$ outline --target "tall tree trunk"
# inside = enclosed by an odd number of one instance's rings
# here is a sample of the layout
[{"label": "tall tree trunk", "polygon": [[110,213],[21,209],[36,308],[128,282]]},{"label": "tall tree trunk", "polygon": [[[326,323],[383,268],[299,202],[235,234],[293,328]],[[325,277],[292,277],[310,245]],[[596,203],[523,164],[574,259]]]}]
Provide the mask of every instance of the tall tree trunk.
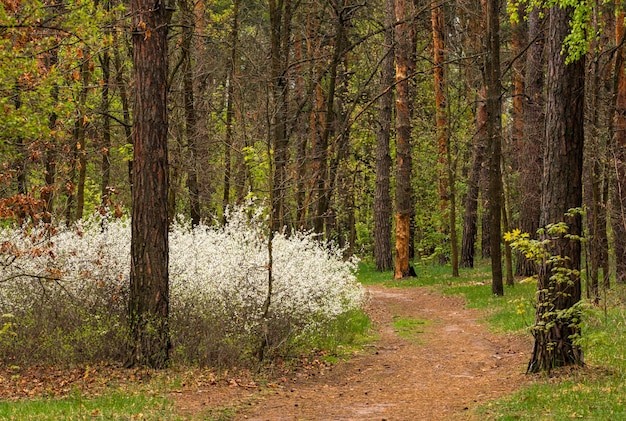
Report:
[{"label": "tall tree trunk", "polygon": [[[231,151],[234,147],[233,129],[234,115],[234,96],[235,78],[237,62],[238,41],[239,33],[239,0],[234,0],[233,5],[233,13],[231,31],[231,37],[230,54],[228,66],[227,86],[226,99],[226,119],[225,123],[226,127],[225,140],[224,167],[224,172],[223,195],[222,201],[224,212],[230,203],[231,175],[232,171],[231,156]],[[223,222],[225,224],[225,212]]]},{"label": "tall tree trunk", "polygon": [[[518,153],[519,161],[517,165],[519,169],[520,197],[520,215],[519,222],[521,231],[528,233],[535,239],[539,223],[541,196],[541,181],[545,132],[544,123],[545,119],[544,80],[544,47],[545,41],[543,12],[535,8],[530,13],[528,19],[528,38],[531,44],[528,50],[526,61],[524,114],[524,139]],[[529,277],[537,273],[536,263],[529,259],[526,259],[522,253],[517,253],[516,275]]]},{"label": "tall tree trunk", "polygon": [[[452,235],[451,231],[455,229],[455,222],[452,218],[456,211],[451,208],[451,193],[453,178],[450,145],[450,132],[448,114],[448,91],[446,69],[446,41],[445,36],[446,30],[444,4],[434,1],[431,6],[431,25],[433,37],[433,49],[434,57],[433,64],[437,136],[438,158],[438,181],[439,201],[442,223],[440,228],[440,233],[445,242],[449,242],[451,254],[457,254],[456,245],[450,240],[453,235],[456,239],[456,233]],[[458,274],[458,261],[452,261],[453,273]],[[440,263],[446,263],[447,255],[443,252],[440,256]],[[443,249],[447,249],[445,243]]]},{"label": "tall tree trunk", "polygon": [[[307,174],[307,139],[309,135],[306,122],[304,121],[306,117],[304,114],[298,114],[296,126],[304,128],[296,132],[296,155],[295,159],[296,163],[296,228],[304,230],[306,226],[306,217],[307,213],[306,196]],[[294,96],[298,104],[305,102],[305,97],[306,85],[304,77],[303,54],[304,40],[302,35],[298,35],[294,45],[294,50],[295,70],[296,79],[294,87]]]},{"label": "tall tree trunk", "polygon": [[[122,107],[122,116],[124,128],[125,140],[127,144],[133,144],[132,131],[132,124],[131,119],[130,104],[126,88],[128,83],[124,78],[124,64],[119,49],[119,45],[117,37],[114,37],[114,47],[113,49],[116,72],[115,79],[117,89],[119,90],[120,100]],[[132,159],[128,161],[128,177],[132,197],[133,183],[133,161]]]},{"label": "tall tree trunk", "polygon": [[492,273],[492,292],[496,295],[503,295],[501,237],[502,182],[501,169],[501,162],[502,158],[501,151],[502,136],[501,115],[500,45],[499,22],[500,0],[487,0],[487,44],[485,70],[487,125],[487,132],[489,156],[489,211],[490,249]]},{"label": "tall tree trunk", "polygon": [[317,180],[316,189],[318,193],[317,198],[317,204],[314,222],[314,231],[318,233],[324,232],[324,227],[328,221],[331,195],[331,169],[327,164],[329,143],[337,132],[338,121],[337,112],[335,108],[337,84],[339,73],[339,68],[343,59],[347,43],[346,24],[349,22],[347,18],[349,9],[340,4],[336,3],[332,6],[336,14],[334,18],[334,40],[333,53],[327,74],[328,78],[327,94],[325,100],[326,106],[324,124],[320,145],[318,152],[321,156],[319,158],[319,176]]},{"label": "tall tree trunk", "polygon": [[[602,89],[600,69],[601,63],[601,55],[597,52],[602,47],[598,44],[598,40],[594,40],[591,46],[589,76],[588,94],[589,102],[588,128],[586,132],[586,141],[584,167],[584,194],[583,198],[586,209],[588,238],[587,247],[588,252],[586,263],[588,269],[587,286],[587,297],[595,303],[599,303],[600,297],[600,285],[599,276],[602,265],[603,251],[603,246],[606,242],[606,220],[603,193],[604,164],[607,160],[606,147],[601,136],[600,119],[600,112]],[[594,10],[594,28],[600,34],[598,10]]]},{"label": "tall tree trunk", "polygon": [[[16,144],[18,156],[16,158],[15,164],[17,184],[17,191],[19,195],[26,195],[27,191],[27,157],[28,151],[24,142],[24,138],[20,135],[16,140]],[[14,92],[14,107],[17,112],[22,106],[21,91],[22,87],[20,82],[16,81]],[[21,223],[27,214],[20,208],[18,211],[18,217]]]},{"label": "tall tree trunk", "polygon": [[[562,54],[563,42],[570,29],[571,7],[563,8],[557,6],[550,9],[548,43],[547,101],[546,106],[546,148],[544,159],[540,224],[543,228],[563,220],[568,226],[568,235],[578,236],[582,235],[582,216],[578,213],[572,216],[565,216],[570,209],[582,207],[582,183],[584,131],[584,100],[585,60],[582,58],[570,64],[565,63],[566,55]],[[574,339],[581,333],[578,316],[570,310],[581,298],[580,262],[581,258],[581,244],[579,240],[569,238],[560,233],[549,239],[548,252],[553,256],[560,256],[562,260],[558,265],[545,261],[540,267],[534,332],[535,342],[528,368],[529,372],[549,371],[555,367],[582,364],[582,351]],[[542,236],[545,240],[550,235],[548,231]]]},{"label": "tall tree trunk", "polygon": [[[75,218],[79,220],[82,216],[82,209],[84,206],[84,198],[86,155],[86,105],[90,75],[88,59],[85,58],[81,64],[81,74],[80,72],[82,86],[79,94],[77,103],[78,113],[74,124],[72,154],[70,170],[66,184],[67,195],[66,210],[66,225],[70,226],[73,221],[72,212],[75,198],[76,200],[76,211]],[[77,168],[79,176],[78,182],[75,185],[75,178]]]},{"label": "tall tree trunk", "polygon": [[167,79],[168,75],[167,46],[167,31],[168,25],[165,1],[132,0],[131,4],[133,35],[133,56],[135,97],[133,135],[134,153],[133,178],[133,199],[131,233],[131,262],[129,304],[129,316],[131,331],[131,350],[130,363],[162,369],[168,362],[171,345],[168,320],[169,310],[168,257],[168,180],[167,145],[168,121],[167,116]]},{"label": "tall tree trunk", "polygon": [[409,276],[410,270],[409,261],[410,219],[412,212],[412,191],[411,184],[412,166],[411,113],[409,77],[410,62],[412,53],[411,49],[412,43],[409,34],[407,21],[413,18],[411,11],[411,3],[404,0],[396,0],[396,39],[395,50],[396,72],[396,135],[397,139],[396,156],[397,163],[396,172],[396,253],[394,278],[399,279]]},{"label": "tall tree trunk", "polygon": [[[201,217],[198,178],[198,149],[197,145],[198,135],[196,110],[194,98],[193,65],[193,59],[192,55],[193,47],[193,40],[195,33],[195,19],[193,7],[187,0],[179,0],[183,20],[182,39],[183,69],[183,97],[185,113],[185,134],[188,154],[186,183],[189,196],[190,214],[192,227],[199,225]],[[228,170],[230,178],[230,161]],[[226,149],[230,152],[228,145]]]},{"label": "tall tree trunk", "polygon": [[272,101],[274,108],[272,115],[272,129],[273,159],[274,163],[272,187],[273,192],[272,205],[273,223],[272,230],[277,231],[283,227],[285,219],[285,193],[287,186],[287,173],[288,145],[287,128],[289,88],[287,80],[287,73],[289,61],[289,42],[291,29],[292,7],[290,0],[277,1],[269,0],[269,7],[271,34],[270,46],[271,50],[271,80],[270,84]]},{"label": "tall tree trunk", "polygon": [[393,257],[391,248],[392,208],[390,189],[391,158],[390,150],[391,127],[393,116],[393,85],[395,77],[394,66],[394,31],[393,26],[395,19],[394,6],[394,0],[386,0],[384,44],[383,54],[385,55],[382,63],[381,76],[381,88],[383,92],[379,100],[378,120],[380,125],[377,132],[375,193],[374,206],[374,233],[375,245],[374,252],[377,271],[385,271],[393,268]]},{"label": "tall tree trunk", "polygon": [[624,25],[618,23],[625,21],[622,0],[616,0],[616,9],[618,13],[616,28],[616,38],[617,50],[615,56],[615,71],[614,88],[615,102],[613,148],[614,160],[613,165],[615,174],[614,174],[612,227],[614,235],[614,249],[616,257],[616,281],[622,284],[626,283],[626,236],[626,73],[624,67],[625,60],[624,45]]},{"label": "tall tree trunk", "polygon": [[110,152],[112,144],[111,139],[110,96],[111,70],[110,50],[105,50],[100,56],[100,64],[102,72],[102,79],[103,83],[101,93],[102,132],[102,142],[100,148],[101,158],[101,198],[100,205],[102,209],[106,209],[110,202],[111,163],[110,158]]},{"label": "tall tree trunk", "polygon": [[472,164],[467,184],[467,190],[465,198],[465,208],[464,223],[461,252],[461,267],[470,268],[474,268],[475,246],[478,229],[477,221],[478,217],[479,190],[481,175],[483,171],[483,164],[486,153],[486,135],[485,128],[487,115],[486,114],[484,86],[477,95],[476,128],[472,153]]},{"label": "tall tree trunk", "polygon": [[[44,204],[44,211],[42,219],[44,223],[51,223],[54,211],[55,186],[57,158],[57,143],[55,138],[57,129],[58,119],[57,112],[53,111],[49,114],[48,121],[48,125],[51,132],[50,138],[45,145],[46,152],[44,160],[44,164],[45,168],[44,173],[45,186],[41,191],[41,199]],[[45,55],[45,66],[48,71],[52,71],[58,64],[58,47],[55,47]],[[50,94],[53,105],[59,101],[59,88],[56,83],[52,86]]]}]

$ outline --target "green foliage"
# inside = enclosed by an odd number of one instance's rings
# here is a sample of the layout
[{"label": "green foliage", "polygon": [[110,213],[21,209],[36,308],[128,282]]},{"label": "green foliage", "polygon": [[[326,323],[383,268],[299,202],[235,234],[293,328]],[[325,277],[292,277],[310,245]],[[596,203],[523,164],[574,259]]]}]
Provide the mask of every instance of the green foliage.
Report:
[{"label": "green foliage", "polygon": [[[581,304],[577,303],[566,308],[559,308],[557,304],[567,294],[568,288],[573,287],[575,282],[580,282],[580,271],[569,267],[569,257],[556,254],[552,254],[552,246],[555,241],[565,238],[574,241],[582,241],[582,237],[570,234],[567,224],[562,222],[547,225],[547,226],[538,230],[539,240],[531,239],[528,233],[522,233],[517,229],[504,234],[504,239],[510,243],[512,249],[517,250],[524,254],[527,259],[533,260],[539,264],[551,269],[551,274],[547,282],[537,292],[540,317],[533,328],[534,332],[541,331],[547,332],[556,325],[566,324],[578,331],[577,327],[581,320],[582,313]],[[579,209],[571,209],[565,216],[572,217],[583,212]],[[575,340],[578,338],[569,338]]]},{"label": "green foliage", "polygon": [[572,11],[570,23],[570,32],[564,40],[563,48],[561,53],[566,56],[566,64],[569,64],[582,58],[589,50],[594,39],[600,35],[595,32],[592,20],[593,8],[596,3],[586,0],[582,1],[578,0],[509,0],[507,4],[507,10],[511,21],[515,23],[519,22],[520,17],[518,12],[520,5],[526,5],[525,10],[527,14],[535,8],[539,9],[542,13],[546,10],[556,6],[562,8],[571,7]]}]

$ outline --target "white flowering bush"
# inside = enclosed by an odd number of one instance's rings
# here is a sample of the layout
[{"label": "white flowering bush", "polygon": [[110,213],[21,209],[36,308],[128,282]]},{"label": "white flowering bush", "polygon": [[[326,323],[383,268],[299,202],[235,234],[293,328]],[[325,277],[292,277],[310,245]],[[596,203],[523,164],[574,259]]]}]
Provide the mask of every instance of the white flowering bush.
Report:
[{"label": "white flowering bush", "polygon": [[[200,225],[192,229],[182,223],[174,223],[170,233],[170,320],[175,356],[187,362],[225,363],[253,353],[261,335],[265,335],[268,346],[278,352],[285,352],[294,339],[318,330],[339,317],[360,307],[365,294],[355,278],[356,260],[343,260],[342,249],[322,244],[310,233],[276,234],[273,243],[273,282],[270,310],[265,320],[262,309],[267,296],[269,268],[266,225],[262,209],[248,208],[235,209],[228,216],[228,223],[223,227]],[[37,227],[27,230],[4,228],[0,232],[0,313],[14,316],[12,328],[15,333],[37,327],[28,344],[13,335],[0,337],[0,341],[13,341],[15,351],[30,347],[41,359],[50,360],[49,355],[60,353],[58,359],[74,354],[72,361],[96,358],[121,358],[124,349],[113,350],[105,349],[112,343],[124,343],[126,331],[126,311],[130,258],[130,222],[126,219],[109,219],[98,215],[68,228]],[[5,360],[11,355],[11,343],[4,343]],[[47,345],[36,345],[36,338],[49,337]]]}]

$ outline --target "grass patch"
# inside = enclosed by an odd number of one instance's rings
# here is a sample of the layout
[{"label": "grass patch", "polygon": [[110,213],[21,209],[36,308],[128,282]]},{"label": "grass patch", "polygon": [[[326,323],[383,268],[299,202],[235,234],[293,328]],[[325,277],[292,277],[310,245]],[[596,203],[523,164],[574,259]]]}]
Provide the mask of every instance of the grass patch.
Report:
[{"label": "grass patch", "polygon": [[132,393],[125,391],[115,391],[102,396],[89,398],[77,395],[61,399],[40,399],[0,402],[0,419],[11,420],[39,420],[37,421],[102,419],[111,420],[127,420],[140,419],[145,420],[180,419],[175,413],[171,402],[165,398],[147,393]]},{"label": "grass patch", "polygon": [[535,310],[534,305],[536,284],[532,283],[517,284],[513,287],[505,285],[504,296],[495,296],[491,290],[491,284],[486,282],[480,282],[463,285],[450,286],[443,289],[444,294],[461,295],[465,298],[467,307],[480,309],[486,312],[485,320],[498,332],[514,332],[529,328],[533,323]]},{"label": "grass patch", "polygon": [[412,341],[419,341],[420,334],[424,333],[424,328],[428,323],[428,321],[424,320],[400,317],[401,316],[393,316],[393,328],[399,337]]},{"label": "grass patch", "polygon": [[316,348],[324,351],[324,359],[328,362],[334,363],[341,359],[351,356],[355,352],[361,350],[364,345],[373,341],[375,337],[372,332],[371,320],[364,311],[359,309],[342,314],[338,318],[319,329],[317,329],[313,336],[306,337],[303,343],[303,352]]},{"label": "grass patch", "polygon": [[[386,287],[399,288],[405,288],[425,286],[449,285],[461,282],[460,280],[466,281],[477,275],[475,269],[460,269],[461,276],[458,278],[452,278],[452,268],[448,265],[439,265],[428,262],[416,262],[412,264],[418,276],[395,280],[393,271],[388,271],[380,272],[375,269],[374,263],[367,261],[360,263],[357,278],[361,284],[366,286],[371,285],[381,285]],[[479,276],[484,277],[482,270]]]}]

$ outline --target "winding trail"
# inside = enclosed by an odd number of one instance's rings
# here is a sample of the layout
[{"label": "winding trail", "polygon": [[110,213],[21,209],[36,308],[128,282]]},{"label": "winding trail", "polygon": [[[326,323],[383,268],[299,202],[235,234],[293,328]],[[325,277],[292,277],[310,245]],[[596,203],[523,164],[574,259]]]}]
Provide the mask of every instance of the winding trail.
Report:
[{"label": "winding trail", "polygon": [[[370,298],[368,313],[377,328],[379,339],[364,352],[347,361],[287,380],[282,384],[261,392],[249,392],[247,403],[239,405],[235,420],[277,421],[288,420],[330,420],[334,421],[391,420],[405,421],[420,420],[454,420],[473,419],[471,407],[511,393],[523,385],[532,381],[524,372],[531,346],[530,339],[512,335],[496,335],[477,320],[482,313],[464,307],[462,297],[446,296],[427,287],[409,288],[387,288],[380,286],[368,287]],[[429,321],[418,327],[423,331],[412,337],[399,336],[392,325],[395,318]]]}]

